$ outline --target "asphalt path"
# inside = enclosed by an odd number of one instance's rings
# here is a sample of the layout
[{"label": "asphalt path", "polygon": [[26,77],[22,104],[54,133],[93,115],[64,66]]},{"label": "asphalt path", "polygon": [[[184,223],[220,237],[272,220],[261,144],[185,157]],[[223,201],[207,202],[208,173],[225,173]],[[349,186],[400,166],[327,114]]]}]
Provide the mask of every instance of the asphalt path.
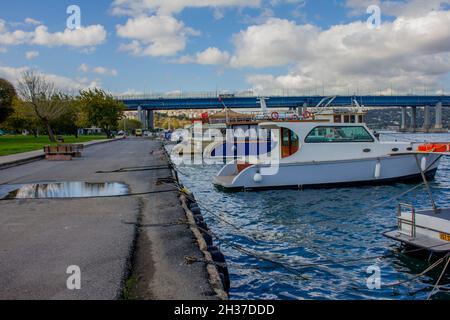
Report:
[{"label": "asphalt path", "polygon": [[[204,263],[185,264],[186,257],[195,257],[201,260],[202,256],[187,225],[176,223],[185,220],[184,212],[180,207],[178,192],[166,192],[123,197],[75,199],[33,199],[0,201],[0,299],[121,299],[126,280],[131,278],[136,289],[135,298],[144,299],[200,299],[213,298]],[[82,158],[66,162],[53,162],[41,160],[0,171],[0,187],[4,189],[13,188],[17,185],[50,182],[84,181],[93,183],[118,182],[128,185],[131,193],[141,193],[170,190],[174,186],[156,183],[158,179],[170,176],[170,169],[111,172],[124,167],[165,167],[168,163],[159,150],[161,145],[157,142],[143,138],[122,140],[93,146],[85,150]],[[74,278],[66,270],[71,266],[79,266],[81,277],[81,289],[67,288],[67,281]]]}]

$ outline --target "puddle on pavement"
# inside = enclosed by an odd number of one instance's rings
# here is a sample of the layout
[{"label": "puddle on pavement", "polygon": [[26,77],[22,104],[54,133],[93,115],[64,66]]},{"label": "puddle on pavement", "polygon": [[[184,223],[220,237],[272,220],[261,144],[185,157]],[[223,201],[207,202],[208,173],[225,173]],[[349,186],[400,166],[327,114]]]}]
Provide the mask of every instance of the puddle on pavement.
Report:
[{"label": "puddle on pavement", "polygon": [[127,185],[122,183],[99,183],[77,182],[59,182],[55,183],[45,183],[21,185],[20,187],[13,190],[8,193],[5,198],[10,199],[29,199],[52,198],[72,198],[93,197],[112,196],[128,194],[129,193],[129,189]]}]

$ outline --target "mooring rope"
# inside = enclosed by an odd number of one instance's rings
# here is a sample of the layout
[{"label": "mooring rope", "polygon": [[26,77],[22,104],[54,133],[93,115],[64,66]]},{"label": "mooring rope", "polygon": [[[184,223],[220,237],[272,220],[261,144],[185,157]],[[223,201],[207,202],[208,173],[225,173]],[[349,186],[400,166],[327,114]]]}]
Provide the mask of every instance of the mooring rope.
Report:
[{"label": "mooring rope", "polygon": [[443,277],[448,267],[450,260],[450,254],[447,254],[445,257],[447,261],[435,285],[432,290],[428,296],[427,300],[430,300],[433,295],[440,291],[436,291],[439,285],[439,284]]}]

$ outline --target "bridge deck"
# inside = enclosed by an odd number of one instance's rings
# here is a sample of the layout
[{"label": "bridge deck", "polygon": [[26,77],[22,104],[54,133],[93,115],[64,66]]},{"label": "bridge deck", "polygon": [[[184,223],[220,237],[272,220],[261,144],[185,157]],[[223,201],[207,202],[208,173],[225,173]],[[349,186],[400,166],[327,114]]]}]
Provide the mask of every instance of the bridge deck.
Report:
[{"label": "bridge deck", "polygon": [[[163,97],[124,97],[118,99],[125,103],[129,110],[136,110],[141,107],[144,110],[172,110],[195,109],[219,109],[225,106],[232,108],[260,108],[260,102],[257,96],[250,97],[246,96],[225,97],[220,99],[219,97]],[[413,107],[434,106],[441,102],[443,107],[450,107],[450,96],[442,95],[438,96],[337,96],[333,101],[332,106],[347,106],[351,105],[353,101],[357,101],[360,105],[367,107]],[[266,102],[268,108],[281,108],[314,107],[318,105],[326,97],[320,96],[268,96]]]}]

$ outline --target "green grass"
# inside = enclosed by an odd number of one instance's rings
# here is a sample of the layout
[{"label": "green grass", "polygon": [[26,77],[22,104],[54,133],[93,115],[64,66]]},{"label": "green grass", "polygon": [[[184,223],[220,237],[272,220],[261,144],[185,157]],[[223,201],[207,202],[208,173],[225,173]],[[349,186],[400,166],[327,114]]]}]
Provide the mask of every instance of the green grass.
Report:
[{"label": "green grass", "polygon": [[[2,156],[43,149],[43,146],[51,144],[47,136],[40,136],[36,138],[32,136],[12,135],[7,135],[3,136],[0,136],[0,156]],[[73,136],[64,136],[65,143],[81,143],[96,140],[106,139],[106,136],[92,135],[94,136],[81,136],[77,139]]]}]

